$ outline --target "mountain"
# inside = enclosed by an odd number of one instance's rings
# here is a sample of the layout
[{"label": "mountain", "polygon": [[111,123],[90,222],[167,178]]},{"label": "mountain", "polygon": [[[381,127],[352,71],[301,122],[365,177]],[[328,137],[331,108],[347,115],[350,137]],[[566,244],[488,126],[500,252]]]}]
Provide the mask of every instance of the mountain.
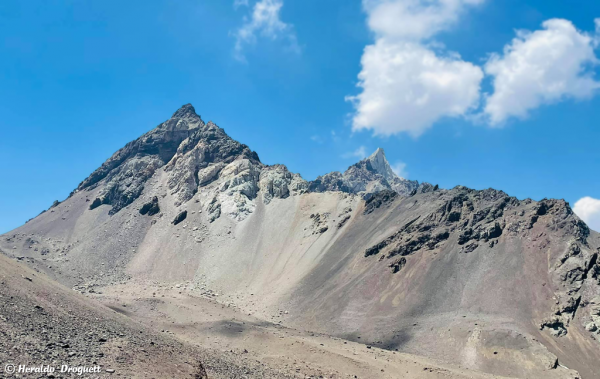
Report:
[{"label": "mountain", "polygon": [[243,314],[298,330],[307,330],[383,349],[421,355],[477,372],[519,378],[597,378],[600,371],[600,235],[587,227],[572,211],[568,203],[561,200],[520,200],[496,190],[446,189],[400,178],[393,172],[382,149],[342,172],[330,173],[308,182],[282,165],[264,165],[254,151],[232,139],[213,122],[204,123],[189,103],[160,125],[114,154],[67,198],[19,228],[0,237],[0,249],[63,284],[91,297],[112,292],[113,296],[138,298],[140,288],[157,295],[164,286],[183,288],[188,296],[206,296]]},{"label": "mountain", "polygon": [[[411,181],[400,177],[394,173],[385,156],[384,149],[378,148],[371,156],[351,166],[342,174],[338,172],[329,173],[323,176],[319,176],[316,180],[310,183],[309,189],[314,192],[337,191],[358,194],[363,194],[365,198],[369,198],[373,194],[385,190],[391,190],[396,192],[401,195],[408,195],[419,188],[419,183],[416,181]],[[422,187],[430,187],[426,183]]]},{"label": "mountain", "polygon": [[244,145],[230,138],[224,131],[212,122],[204,123],[191,104],[187,104],[173,114],[170,119],[118,151],[79,185],[72,195],[82,191],[94,191],[98,186],[102,188],[90,204],[91,211],[102,204],[111,206],[109,214],[113,215],[140,197],[148,180],[160,169],[167,173],[167,186],[178,206],[192,199],[201,187],[209,187],[214,182],[219,182],[219,188],[212,200],[211,219],[220,217],[221,209],[240,221],[255,209],[255,200],[260,192],[263,201],[266,205],[274,198],[285,198],[291,195],[314,192],[339,191],[367,196],[383,190],[393,190],[405,196],[419,187],[418,182],[399,178],[392,170],[384,154],[383,149],[379,149],[371,156],[350,167],[343,175],[336,172],[318,178],[312,182],[304,181],[299,174],[291,174],[284,165],[267,166],[261,163],[257,154]]},{"label": "mountain", "polygon": [[199,186],[209,184],[226,165],[237,159],[242,159],[249,168],[260,165],[259,157],[247,147],[230,138],[224,131],[213,123],[205,124],[197,114],[191,104],[187,104],[173,114],[170,119],[118,151],[79,185],[74,193],[93,190],[101,185],[102,189],[92,203],[90,209],[106,204],[111,206],[110,214],[114,214],[137,199],[142,193],[147,181],[153,176],[156,170],[162,168],[169,173],[168,185],[170,190],[179,197],[179,204],[190,199],[196,192]]}]

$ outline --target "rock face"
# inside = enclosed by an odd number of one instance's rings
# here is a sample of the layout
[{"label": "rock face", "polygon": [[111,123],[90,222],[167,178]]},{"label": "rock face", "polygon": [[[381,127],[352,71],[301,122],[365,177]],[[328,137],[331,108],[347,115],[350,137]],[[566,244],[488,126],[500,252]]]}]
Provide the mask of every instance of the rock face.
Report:
[{"label": "rock face", "polygon": [[[267,166],[261,163],[257,154],[244,145],[230,138],[225,131],[212,122],[205,123],[196,113],[192,105],[187,104],[173,114],[171,118],[117,152],[80,184],[73,194],[84,191],[99,190],[88,208],[93,210],[103,205],[111,206],[109,214],[113,215],[140,197],[148,180],[152,178],[158,169],[168,174],[167,186],[171,195],[175,197],[175,206],[179,207],[191,200],[202,187],[213,193],[206,208],[215,220],[224,214],[239,221],[244,219],[256,209],[256,199],[260,192],[264,204],[268,204],[275,198],[283,199],[308,192],[337,191],[362,195],[366,198],[382,190],[391,190],[404,196],[420,188],[419,183],[398,177],[392,170],[382,149],[378,149],[374,154],[352,166],[343,175],[337,172],[320,177],[312,182],[307,182],[298,174],[291,173],[284,165]],[[157,206],[152,208],[153,215],[156,210]]]},{"label": "rock face", "polygon": [[[163,169],[168,175],[168,189],[176,199],[175,205],[180,206],[191,200],[201,187],[206,187],[217,181],[216,198],[223,212],[237,219],[243,219],[255,209],[254,200],[261,189],[263,193],[263,200],[267,205],[274,198],[285,198],[291,195],[307,192],[308,184],[297,174],[291,174],[284,165],[266,166],[261,163],[257,154],[244,145],[230,138],[224,131],[212,122],[205,123],[196,113],[192,105],[187,104],[173,114],[171,118],[117,152],[78,186],[74,193],[99,189],[97,196],[90,205],[90,211],[102,205],[111,205],[110,214],[115,214],[138,198],[143,191],[146,183],[158,169]],[[220,213],[213,210],[212,214],[218,219]]]},{"label": "rock face", "polygon": [[136,140],[129,143],[123,148],[118,151],[79,185],[75,192],[93,189],[101,185],[102,190],[94,201],[91,208],[95,208],[101,204],[107,204],[112,206],[110,213],[113,214],[131,203],[140,196],[146,182],[154,173],[158,169],[163,166],[172,159],[181,143],[195,132],[204,127],[204,123],[196,113],[192,105],[188,104],[179,109],[170,119]]},{"label": "rock face", "polygon": [[[379,255],[393,261],[390,265],[394,273],[399,271],[407,262],[405,257],[429,251],[442,251],[453,245],[463,254],[474,253],[481,248],[491,249],[498,248],[500,239],[504,235],[504,239],[520,239],[526,236],[540,242],[542,248],[549,247],[551,239],[547,234],[553,234],[558,241],[569,235],[565,250],[560,250],[549,270],[550,277],[556,289],[554,295],[555,303],[552,309],[552,314],[542,320],[539,327],[543,330],[548,329],[552,335],[559,337],[567,334],[567,327],[574,318],[581,305],[595,302],[600,290],[596,279],[598,251],[586,242],[590,234],[589,228],[574,215],[568,204],[563,201],[545,199],[539,202],[528,200],[521,201],[502,192],[494,190],[476,191],[461,187],[457,187],[441,196],[442,203],[438,208],[427,214],[422,214],[405,222],[398,231],[365,250],[365,257]],[[386,193],[382,192],[371,203],[386,204],[378,198],[386,199]],[[537,223],[545,225],[546,232],[534,233]],[[592,308],[590,320],[594,323],[599,320],[594,317],[596,311]],[[366,215],[371,210],[367,200]]]},{"label": "rock face", "polygon": [[374,210],[391,203],[398,197],[398,193],[392,190],[382,190],[372,196],[366,200],[365,205],[364,214],[371,214]]},{"label": "rock face", "polygon": [[265,204],[269,204],[273,198],[278,198],[284,199],[293,194],[301,194],[306,192],[308,188],[308,183],[298,174],[290,173],[284,165],[274,165],[276,166],[267,167],[261,172],[259,186],[263,194],[263,197]]},{"label": "rock face", "polygon": [[[250,171],[255,170],[261,165],[257,154],[253,152],[246,146],[232,139],[221,128],[210,122],[197,130],[179,146],[176,153],[166,166],[165,171],[169,173],[168,185],[171,192],[178,199],[175,205],[180,205],[190,200],[196,194],[201,180],[204,185],[217,175],[221,177],[240,174],[239,180],[248,180],[253,179],[245,174],[251,175]],[[240,170],[244,168],[249,171],[245,173],[235,172],[236,168]],[[200,177],[200,170],[205,170]],[[251,195],[248,191],[245,196]]]},{"label": "rock face", "polygon": [[590,378],[600,370],[600,236],[586,226],[563,200],[520,200],[496,190],[474,190],[459,186],[450,190],[400,178],[392,170],[381,149],[342,173],[334,172],[308,182],[282,165],[264,165],[250,148],[234,140],[213,122],[205,123],[188,104],[162,124],[117,152],[87,179],[64,202],[56,204],[20,228],[0,238],[1,251],[49,273],[68,286],[83,291],[146,278],[160,282],[193,282],[230,298],[253,299],[236,304],[268,320],[282,309],[290,310],[285,322],[297,328],[317,331],[388,349],[396,349],[445,359],[476,370],[517,378],[567,378],[558,362]]},{"label": "rock face", "polygon": [[310,183],[309,187],[312,192],[337,191],[360,194],[367,198],[372,194],[385,190],[392,190],[401,195],[407,195],[420,187],[418,181],[411,181],[400,177],[394,173],[385,156],[383,149],[378,148],[371,156],[351,166],[342,174],[338,172],[334,172],[319,177]]}]

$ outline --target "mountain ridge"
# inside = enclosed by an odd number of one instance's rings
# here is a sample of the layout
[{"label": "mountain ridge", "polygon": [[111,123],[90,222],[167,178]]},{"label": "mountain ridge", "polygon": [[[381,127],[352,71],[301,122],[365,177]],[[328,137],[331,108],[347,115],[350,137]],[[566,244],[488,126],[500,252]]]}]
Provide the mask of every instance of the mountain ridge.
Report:
[{"label": "mountain ridge", "polygon": [[[291,173],[285,165],[264,165],[256,153],[227,135],[224,130],[212,122],[205,123],[189,103],[176,110],[172,117],[116,152],[76,188],[73,193],[93,189],[102,181],[107,182],[103,192],[91,202],[90,210],[102,205],[111,205],[111,215],[130,204],[141,195],[146,181],[160,168],[171,173],[169,188],[178,194],[177,206],[190,200],[200,187],[211,183],[227,165],[237,160],[244,160],[243,167],[236,167],[233,171],[244,170],[249,171],[235,181],[245,181],[244,187],[238,191],[248,199],[238,198],[238,206],[247,210],[245,203],[253,200],[261,189],[267,188],[266,198],[283,197],[290,195],[289,185],[293,185],[292,193],[335,191],[363,194],[365,198],[384,189],[393,190],[404,196],[419,188],[419,183],[401,178],[393,172],[383,150],[379,148],[370,156],[349,167],[343,174],[335,172],[321,176],[313,181],[306,181],[298,174]],[[276,179],[270,177],[265,185],[258,184],[262,169],[275,172]]]},{"label": "mountain ridge", "polygon": [[309,182],[283,165],[265,165],[249,147],[231,139],[217,124],[203,122],[191,105],[185,105],[166,121],[117,152],[76,189],[71,196],[21,227],[0,237],[0,251],[16,257],[76,290],[89,295],[127,284],[149,287],[187,283],[190,295],[218,297],[223,303],[266,320],[278,320],[294,328],[307,329],[392,350],[397,349],[457,363],[474,370],[516,378],[577,378],[575,371],[563,369],[558,363],[579,371],[584,378],[594,378],[600,359],[600,236],[579,219],[564,200],[519,200],[495,189],[474,190],[459,186],[449,190],[401,178],[393,173],[381,148],[341,173],[329,173]]}]

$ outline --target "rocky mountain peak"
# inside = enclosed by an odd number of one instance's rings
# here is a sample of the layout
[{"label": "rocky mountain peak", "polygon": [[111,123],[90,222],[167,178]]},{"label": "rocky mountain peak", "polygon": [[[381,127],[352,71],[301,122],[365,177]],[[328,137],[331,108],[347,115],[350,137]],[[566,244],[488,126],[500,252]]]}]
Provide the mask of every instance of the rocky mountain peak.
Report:
[{"label": "rocky mountain peak", "polygon": [[315,192],[334,191],[338,191],[361,194],[367,199],[373,194],[385,190],[391,190],[401,195],[405,196],[418,189],[419,185],[418,181],[411,181],[400,177],[394,173],[388,161],[382,148],[378,148],[372,155],[351,166],[342,174],[338,172],[333,172],[319,177],[314,181],[310,183],[310,189]]},{"label": "rocky mountain peak", "polygon": [[384,177],[387,181],[392,181],[396,178],[401,178],[394,173],[388,161],[382,148],[378,148],[372,155],[365,159],[365,160],[369,162],[371,166],[376,172]]},{"label": "rocky mountain peak", "polygon": [[267,166],[261,163],[258,155],[247,146],[229,137],[224,130],[212,122],[205,123],[190,104],[186,104],[176,111],[171,118],[118,151],[99,168],[80,184],[76,191],[95,190],[94,199],[90,205],[91,210],[103,205],[111,205],[110,214],[115,214],[142,196],[147,183],[155,174],[166,175],[168,189],[177,207],[186,203],[196,196],[202,187],[204,195],[210,194],[211,198],[203,199],[210,203],[214,216],[218,218],[221,208],[223,212],[239,219],[253,211],[256,198],[260,192],[265,203],[269,203],[274,198],[283,198],[309,190],[314,192],[337,191],[359,194],[366,198],[380,191],[389,190],[405,196],[419,188],[419,182],[400,178],[392,170],[383,150],[379,148],[369,157],[351,166],[342,174],[338,172],[328,174],[309,183],[296,174],[290,173],[285,166]]},{"label": "rocky mountain peak", "polygon": [[184,105],[180,108],[173,114],[172,118],[181,118],[197,116],[195,109],[192,104],[189,103]]},{"label": "rocky mountain peak", "polygon": [[[259,157],[245,145],[241,144],[227,136],[224,131],[212,123],[205,124],[191,104],[186,104],[176,111],[171,118],[137,139],[127,144],[119,150],[79,185],[75,192],[100,188],[98,196],[89,207],[93,209],[104,204],[113,206],[110,213],[114,214],[137,199],[143,191],[146,181],[152,177],[155,172],[174,160],[178,160],[189,152],[194,150],[194,156],[203,157],[206,166],[209,162],[230,162],[242,155],[257,161]],[[196,166],[187,168],[190,172],[183,176],[193,181],[194,173],[200,169]],[[199,154],[201,149],[204,154]]]},{"label": "rocky mountain peak", "polygon": [[[160,125],[157,129],[161,130],[178,131],[184,131],[192,130],[204,127],[205,125],[204,121],[201,118],[196,112],[194,108],[191,104],[186,104],[176,111],[171,118]],[[154,133],[152,131],[147,134]]]},{"label": "rocky mountain peak", "polygon": [[366,159],[373,160],[378,159],[382,159],[387,161],[385,154],[384,149],[380,147],[378,147],[373,154],[372,154]]},{"label": "rocky mountain peak", "polygon": [[[146,185],[154,175],[166,177],[168,190],[176,207],[183,205],[196,196],[201,188],[209,212],[212,220],[218,218],[222,212],[240,220],[254,210],[256,197],[260,191],[265,204],[275,198],[283,198],[306,191],[308,184],[299,175],[290,173],[285,166],[267,166],[261,163],[258,155],[247,146],[233,139],[213,122],[204,123],[191,104],[186,104],[176,111],[171,118],[118,151],[88,178],[82,182],[75,192],[86,190],[96,192],[88,209],[93,210],[103,205],[110,205],[109,214],[115,214],[153,190]],[[155,193],[150,201],[146,202],[139,212],[147,214],[160,211],[159,197]]]}]

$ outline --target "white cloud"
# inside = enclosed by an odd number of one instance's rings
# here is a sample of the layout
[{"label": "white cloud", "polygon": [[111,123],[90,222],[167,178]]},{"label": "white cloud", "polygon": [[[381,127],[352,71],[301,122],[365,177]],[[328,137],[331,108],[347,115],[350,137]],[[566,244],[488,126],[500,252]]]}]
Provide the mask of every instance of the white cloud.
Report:
[{"label": "white cloud", "polygon": [[346,97],[354,104],[353,130],[372,129],[376,135],[389,135],[404,132],[417,136],[439,119],[445,117],[459,117],[465,115],[478,106],[480,97],[480,84],[484,75],[480,67],[464,61],[455,53],[437,54],[425,40],[452,26],[467,5],[480,4],[483,0],[362,0],[368,16],[368,25],[377,37],[375,43],[366,47],[361,60],[362,68],[360,73],[358,86],[362,91],[359,95]]},{"label": "white cloud", "polygon": [[249,6],[249,0],[234,0],[233,6],[235,10],[243,6]]},{"label": "white cloud", "polygon": [[397,175],[402,178],[406,178],[408,177],[408,173],[406,170],[406,163],[400,162],[396,162],[395,164],[391,165],[391,168],[393,172]]},{"label": "white cloud", "polygon": [[446,116],[461,116],[478,105],[480,94],[480,83],[484,75],[480,68],[455,56],[441,57],[422,45],[410,42],[392,43],[380,38],[375,45],[367,46],[362,58],[362,70],[359,76],[359,85],[362,89],[362,93],[349,99],[353,101],[356,111],[353,121],[353,130],[371,129],[378,135],[388,135],[404,132],[417,136],[439,119]]},{"label": "white cloud", "polygon": [[573,209],[576,214],[593,230],[600,231],[600,200],[589,197],[584,197],[576,202]]},{"label": "white cloud", "polygon": [[[368,16],[368,26],[375,36],[375,42],[365,48],[361,61],[362,69],[358,76],[360,94],[345,98],[353,103],[352,130],[372,129],[375,135],[390,135],[405,132],[417,136],[440,119],[446,117],[467,117],[473,120],[484,119],[492,126],[500,126],[510,117],[525,118],[532,109],[569,99],[584,99],[593,96],[600,87],[600,81],[595,80],[593,67],[600,63],[594,52],[600,45],[600,18],[595,19],[596,34],[578,31],[570,20],[552,19],[542,23],[542,29],[534,32],[519,31],[516,38],[505,47],[502,54],[492,54],[483,68],[462,60],[458,54],[444,51],[433,39],[439,33],[456,26],[462,14],[470,7],[481,4],[486,0],[363,0],[363,6]],[[484,72],[492,77],[494,92],[486,95],[483,109],[480,109],[481,87]]]},{"label": "white cloud", "polygon": [[283,5],[283,0],[260,0],[254,5],[250,17],[245,17],[243,25],[234,33],[236,40],[234,51],[234,56],[241,61],[245,61],[244,49],[246,45],[256,44],[258,35],[274,40],[279,38],[286,39],[288,44],[288,50],[299,54],[300,50],[292,25],[281,21],[280,16],[280,12]]},{"label": "white cloud", "polygon": [[363,159],[367,157],[367,154],[365,146],[361,146],[355,150],[351,152],[346,153],[341,156],[344,158],[354,158],[356,157],[362,160]]},{"label": "white cloud", "polygon": [[[579,31],[575,27],[570,21],[562,19],[552,19],[542,23],[543,29],[533,32],[519,31],[516,38],[505,48],[502,56],[493,54],[485,66],[486,73],[494,77],[494,93],[488,97],[484,111],[491,125],[500,125],[510,117],[525,118],[529,111],[542,105],[558,102],[567,98],[580,99],[590,97],[600,87],[600,83],[594,80],[590,66],[599,64],[594,52],[596,45],[595,37]],[[596,26],[600,29],[600,20],[596,19]]]},{"label": "white cloud", "polygon": [[381,37],[406,40],[407,39],[420,40],[432,37],[439,32],[447,29],[455,24],[466,5],[476,5],[484,2],[484,0],[363,0],[363,6],[369,15],[368,24],[371,30]]}]

